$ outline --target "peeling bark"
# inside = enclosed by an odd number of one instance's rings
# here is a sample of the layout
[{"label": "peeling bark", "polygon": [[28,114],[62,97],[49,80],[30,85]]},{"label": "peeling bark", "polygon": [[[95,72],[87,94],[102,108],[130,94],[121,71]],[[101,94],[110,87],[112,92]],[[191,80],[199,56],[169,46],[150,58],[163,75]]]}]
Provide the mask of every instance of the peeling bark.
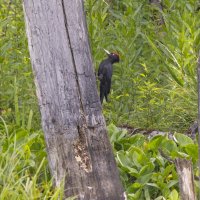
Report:
[{"label": "peeling bark", "polygon": [[48,155],[50,169],[55,181],[55,185],[59,186],[62,181],[65,180],[65,197],[78,195],[78,199],[89,200],[120,200],[125,198],[119,176],[112,150],[107,134],[105,123],[101,110],[101,106],[97,92],[96,85],[96,81],[92,65],[91,55],[88,41],[88,37],[82,0],[24,0],[24,9],[29,48],[33,71],[35,78],[36,90],[39,103]]},{"label": "peeling bark", "polygon": [[195,192],[194,187],[194,181],[192,165],[191,161],[185,159],[177,158],[176,160],[175,158],[175,163],[177,171],[179,178],[179,184],[181,200],[196,200]]}]

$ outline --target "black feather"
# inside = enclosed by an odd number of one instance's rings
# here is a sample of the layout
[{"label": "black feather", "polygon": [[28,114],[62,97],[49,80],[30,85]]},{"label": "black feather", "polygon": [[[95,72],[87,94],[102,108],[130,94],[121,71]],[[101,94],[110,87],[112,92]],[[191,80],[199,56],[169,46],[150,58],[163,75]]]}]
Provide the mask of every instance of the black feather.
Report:
[{"label": "black feather", "polygon": [[103,102],[104,96],[107,102],[108,100],[108,94],[110,93],[111,85],[111,81],[113,69],[112,68],[112,64],[116,62],[119,62],[119,56],[117,54],[112,53],[108,54],[108,58],[102,61],[99,66],[98,73],[98,77],[100,81],[100,100],[102,105]]}]

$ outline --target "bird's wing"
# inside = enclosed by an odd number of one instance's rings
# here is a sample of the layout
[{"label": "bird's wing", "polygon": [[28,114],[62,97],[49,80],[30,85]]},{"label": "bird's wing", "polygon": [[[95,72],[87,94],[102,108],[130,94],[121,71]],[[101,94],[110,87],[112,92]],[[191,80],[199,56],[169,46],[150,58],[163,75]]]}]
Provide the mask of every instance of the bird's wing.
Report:
[{"label": "bird's wing", "polygon": [[107,71],[106,64],[104,61],[100,63],[98,71],[98,77],[102,79],[104,76],[105,78]]}]

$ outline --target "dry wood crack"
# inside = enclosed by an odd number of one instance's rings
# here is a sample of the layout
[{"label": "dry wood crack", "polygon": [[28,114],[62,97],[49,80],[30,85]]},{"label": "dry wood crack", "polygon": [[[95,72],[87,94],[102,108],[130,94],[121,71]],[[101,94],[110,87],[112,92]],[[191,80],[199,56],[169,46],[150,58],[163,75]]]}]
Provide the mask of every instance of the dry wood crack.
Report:
[{"label": "dry wood crack", "polygon": [[31,59],[35,78],[37,94],[41,113],[43,130],[44,130],[50,169],[55,185],[58,187],[64,178],[65,192],[65,197],[77,196],[78,200],[103,200],[124,200],[124,193],[110,143],[108,138],[104,119],[101,110],[101,106],[97,91],[96,82],[88,40],[87,30],[83,7],[83,1],[65,0],[52,0],[46,1],[34,0],[24,0],[24,6]]},{"label": "dry wood crack", "polygon": [[77,126],[78,131],[79,135],[79,139],[76,141],[75,141],[73,145],[74,149],[75,158],[76,160],[79,164],[80,168],[87,172],[88,173],[92,171],[91,159],[87,148],[87,143],[85,135],[87,134],[87,129],[86,122],[84,122],[84,124],[80,126]]}]

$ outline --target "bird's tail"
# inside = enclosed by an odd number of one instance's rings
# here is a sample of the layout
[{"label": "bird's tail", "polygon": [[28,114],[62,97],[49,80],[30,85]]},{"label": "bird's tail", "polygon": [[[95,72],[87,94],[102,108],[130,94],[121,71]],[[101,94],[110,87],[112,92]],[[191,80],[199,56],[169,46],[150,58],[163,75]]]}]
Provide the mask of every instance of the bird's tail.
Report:
[{"label": "bird's tail", "polygon": [[102,105],[103,102],[104,96],[105,98],[108,103],[108,95],[110,92],[111,85],[111,81],[110,80],[105,82],[101,81],[100,84],[100,100]]}]

